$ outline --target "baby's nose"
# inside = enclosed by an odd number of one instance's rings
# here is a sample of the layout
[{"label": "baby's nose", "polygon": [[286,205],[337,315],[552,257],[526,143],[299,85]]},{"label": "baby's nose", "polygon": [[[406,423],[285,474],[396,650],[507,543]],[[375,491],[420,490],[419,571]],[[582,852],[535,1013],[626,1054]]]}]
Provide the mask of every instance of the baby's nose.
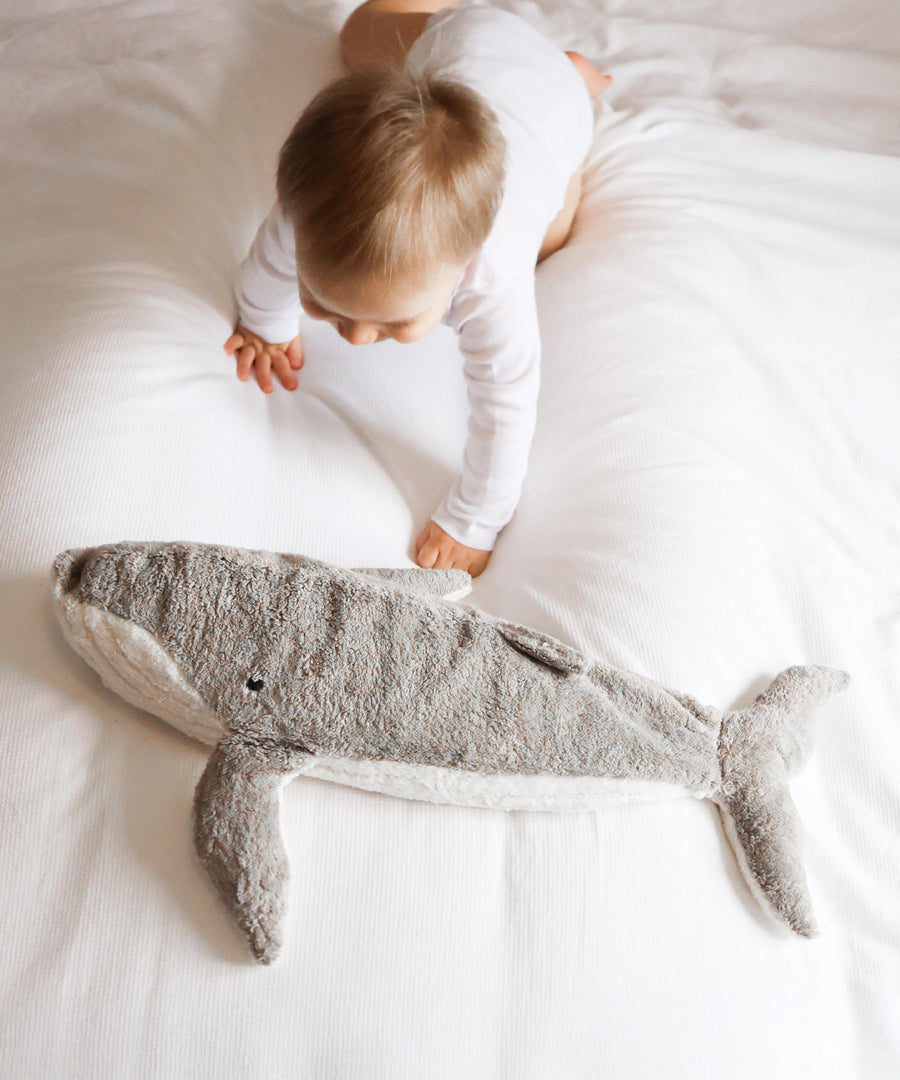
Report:
[{"label": "baby's nose", "polygon": [[339,325],[339,332],[343,338],[353,345],[362,345],[375,343],[378,339],[379,334],[377,328],[363,324],[356,323]]}]

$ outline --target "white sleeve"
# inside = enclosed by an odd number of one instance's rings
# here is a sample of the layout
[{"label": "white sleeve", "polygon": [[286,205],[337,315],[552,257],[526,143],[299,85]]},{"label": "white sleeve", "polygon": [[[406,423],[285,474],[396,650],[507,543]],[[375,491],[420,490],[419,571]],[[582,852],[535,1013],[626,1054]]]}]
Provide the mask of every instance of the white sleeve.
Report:
[{"label": "white sleeve", "polygon": [[276,203],[259,229],[247,257],[240,270],[236,290],[239,322],[271,344],[291,341],[298,333],[301,310],[299,299],[294,231]]},{"label": "white sleeve", "polygon": [[483,550],[491,549],[499,532],[512,516],[520,496],[535,425],[538,392],[541,347],[534,292],[534,275],[529,273],[498,297],[472,293],[457,299],[452,312],[452,323],[458,332],[463,357],[470,413],[461,473],[432,519],[459,543]]}]

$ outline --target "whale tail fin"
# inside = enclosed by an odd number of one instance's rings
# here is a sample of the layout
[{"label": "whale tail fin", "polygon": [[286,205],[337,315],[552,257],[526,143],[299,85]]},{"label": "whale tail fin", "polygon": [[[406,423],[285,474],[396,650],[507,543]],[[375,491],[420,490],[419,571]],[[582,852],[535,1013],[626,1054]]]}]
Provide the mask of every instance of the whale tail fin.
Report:
[{"label": "whale tail fin", "polygon": [[280,787],[301,769],[307,753],[283,747],[264,747],[232,736],[221,741],[213,752],[196,788],[194,806],[194,842],[198,853],[218,891],[246,939],[256,960],[269,965],[277,956],[281,946],[288,864],[280,832]]},{"label": "whale tail fin", "polygon": [[813,938],[817,931],[802,861],[802,834],[799,818],[788,788],[788,778],[805,764],[812,747],[814,732],[813,710],[821,702],[846,688],[850,677],[844,672],[819,666],[792,667],[780,673],[749,707],[724,714],[719,739],[719,757],[722,779],[722,789],[714,796],[722,817],[724,829],[750,889],[764,908],[802,937]]}]

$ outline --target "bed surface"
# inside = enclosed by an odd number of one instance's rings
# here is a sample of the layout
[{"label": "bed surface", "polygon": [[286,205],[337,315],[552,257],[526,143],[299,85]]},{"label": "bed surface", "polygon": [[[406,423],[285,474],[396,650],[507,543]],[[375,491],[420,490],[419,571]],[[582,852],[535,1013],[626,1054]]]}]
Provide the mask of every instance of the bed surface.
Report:
[{"label": "bed surface", "polygon": [[822,662],[851,672],[852,689],[822,709],[816,753],[792,789],[805,827],[807,869],[822,936],[803,943],[767,923],[745,890],[712,805],[687,798],[571,815],[508,813],[411,803],[302,778],[284,789],[282,821],[293,873],[284,956],[269,970],[250,962],[191,849],[190,804],[207,750],[112,695],[65,644],[52,619],[48,569],[58,550],[124,539],[182,539],[301,553],[347,566],[410,566],[410,541],[444,494],[461,451],[467,410],[453,334],[442,328],[417,345],[350,348],[323,324],[303,324],[307,361],[297,393],[265,396],[237,381],[220,347],[231,327],[233,275],[270,203],[276,150],[305,101],[339,71],[335,32],[352,5],[333,2],[7,0],[0,13],[0,321],[2,337],[0,640],[0,920],[0,1075],[27,1078],[276,1077],[490,1080],[887,1078],[900,1075],[900,675],[900,14],[877,0],[787,0],[783,3],[509,1],[508,5],[615,76],[598,119],[573,239],[537,272],[544,356],[539,422],[523,499],[470,601],[722,707],[747,703],[783,666]]}]

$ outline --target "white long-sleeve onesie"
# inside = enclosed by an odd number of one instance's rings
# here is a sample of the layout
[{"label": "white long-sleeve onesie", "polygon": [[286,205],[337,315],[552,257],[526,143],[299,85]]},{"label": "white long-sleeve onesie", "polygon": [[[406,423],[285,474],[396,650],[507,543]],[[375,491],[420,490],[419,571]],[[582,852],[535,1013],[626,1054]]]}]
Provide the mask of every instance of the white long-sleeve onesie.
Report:
[{"label": "white long-sleeve onesie", "polygon": [[[432,519],[459,542],[475,548],[492,549],[499,530],[510,520],[521,493],[535,423],[541,348],[534,292],[534,266],[546,230],[563,205],[568,182],[587,154],[593,129],[593,111],[584,83],[564,52],[523,19],[475,0],[461,0],[460,5],[433,14],[407,57],[408,69],[457,79],[481,94],[496,113],[507,149],[503,199],[488,240],[460,277],[443,320],[458,333],[471,414],[460,474]],[[287,341],[297,335],[300,315],[293,228],[276,205],[261,227],[240,274],[237,290],[240,322],[268,341]]]}]

